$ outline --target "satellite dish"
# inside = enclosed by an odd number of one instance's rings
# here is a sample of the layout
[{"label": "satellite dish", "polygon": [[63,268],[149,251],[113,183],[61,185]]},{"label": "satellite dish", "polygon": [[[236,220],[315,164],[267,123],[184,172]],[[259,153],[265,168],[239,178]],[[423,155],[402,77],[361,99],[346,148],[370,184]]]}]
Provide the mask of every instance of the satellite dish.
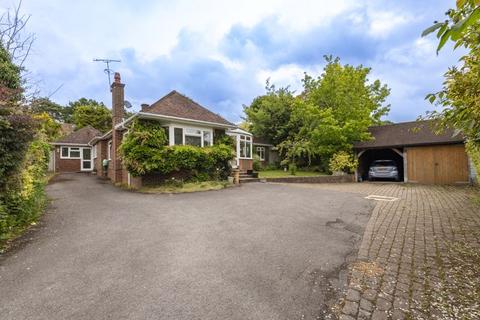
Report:
[{"label": "satellite dish", "polygon": [[129,101],[125,100],[124,103],[124,107],[128,109],[132,108],[132,105]]}]

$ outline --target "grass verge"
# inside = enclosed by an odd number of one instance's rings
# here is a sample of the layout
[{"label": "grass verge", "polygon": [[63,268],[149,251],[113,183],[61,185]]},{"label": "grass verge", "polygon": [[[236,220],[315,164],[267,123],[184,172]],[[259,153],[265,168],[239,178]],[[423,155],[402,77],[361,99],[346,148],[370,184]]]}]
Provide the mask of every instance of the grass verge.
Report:
[{"label": "grass verge", "polygon": [[298,170],[295,175],[291,175],[289,171],[277,170],[267,170],[265,171],[259,171],[259,178],[273,178],[294,177],[302,177],[321,176],[326,174],[314,171],[304,171]]},{"label": "grass verge", "polygon": [[139,189],[139,192],[156,194],[154,193],[186,193],[206,191],[219,190],[232,186],[228,181],[205,181],[203,182],[192,182],[176,184],[168,184],[156,186],[145,186]]}]

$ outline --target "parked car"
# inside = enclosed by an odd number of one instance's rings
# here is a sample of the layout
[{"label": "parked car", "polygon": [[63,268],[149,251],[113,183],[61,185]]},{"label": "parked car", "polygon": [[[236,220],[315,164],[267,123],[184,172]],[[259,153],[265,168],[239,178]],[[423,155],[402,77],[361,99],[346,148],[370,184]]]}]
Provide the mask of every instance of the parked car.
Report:
[{"label": "parked car", "polygon": [[371,163],[369,170],[368,175],[369,180],[372,181],[376,179],[393,179],[398,182],[400,178],[397,164],[392,160],[377,160]]}]

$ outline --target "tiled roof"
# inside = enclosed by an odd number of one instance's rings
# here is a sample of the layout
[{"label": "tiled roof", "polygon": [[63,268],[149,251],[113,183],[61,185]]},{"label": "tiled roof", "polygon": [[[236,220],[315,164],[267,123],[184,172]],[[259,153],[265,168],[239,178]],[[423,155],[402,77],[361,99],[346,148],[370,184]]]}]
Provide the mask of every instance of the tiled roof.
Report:
[{"label": "tiled roof", "polygon": [[226,120],[219,115],[214,113],[187,97],[174,90],[156,102],[141,110],[144,112],[162,115],[166,116],[175,117],[208,122],[234,126],[235,125]]},{"label": "tiled roof", "polygon": [[85,127],[73,132],[67,136],[63,137],[53,143],[58,144],[63,144],[61,143],[70,144],[86,144],[96,136],[99,136],[103,134],[100,131],[96,129],[91,126],[87,126]]},{"label": "tiled roof", "polygon": [[435,134],[432,121],[415,121],[409,122],[378,126],[373,126],[368,129],[374,139],[369,141],[359,142],[354,144],[354,148],[371,148],[396,147],[420,145],[445,144],[462,143],[465,138],[461,135],[454,135],[454,131],[450,129],[446,129],[440,134]]}]

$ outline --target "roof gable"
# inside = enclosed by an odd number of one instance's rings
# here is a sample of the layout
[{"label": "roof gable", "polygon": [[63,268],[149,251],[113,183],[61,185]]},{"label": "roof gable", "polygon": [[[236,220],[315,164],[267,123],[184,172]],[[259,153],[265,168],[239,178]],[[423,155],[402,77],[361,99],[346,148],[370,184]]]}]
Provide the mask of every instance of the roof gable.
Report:
[{"label": "roof gable", "polygon": [[465,138],[461,135],[454,135],[454,131],[450,129],[446,129],[440,134],[435,134],[433,127],[434,123],[430,120],[424,121],[417,121],[370,127],[369,130],[374,139],[369,141],[358,142],[353,146],[356,148],[370,148],[393,147],[436,144],[445,144],[462,143]]},{"label": "roof gable", "polygon": [[155,114],[167,116],[214,123],[225,125],[234,125],[217,114],[214,113],[187,97],[174,90],[153,104],[143,109],[142,111]]},{"label": "roof gable", "polygon": [[54,142],[56,144],[63,144],[61,143],[70,144],[85,144],[85,145],[96,136],[103,135],[100,131],[96,129],[91,126],[87,126],[83,128],[82,128],[67,135],[59,139]]}]

